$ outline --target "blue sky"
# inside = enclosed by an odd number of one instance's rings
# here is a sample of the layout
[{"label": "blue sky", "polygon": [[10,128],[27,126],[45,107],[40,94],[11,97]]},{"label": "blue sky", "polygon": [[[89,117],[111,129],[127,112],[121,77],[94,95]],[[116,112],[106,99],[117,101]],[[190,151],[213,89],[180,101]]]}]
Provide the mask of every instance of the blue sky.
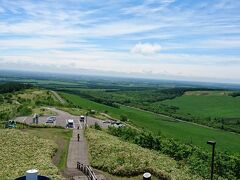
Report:
[{"label": "blue sky", "polygon": [[210,81],[216,81],[239,82],[240,78],[240,0],[203,0],[199,1],[191,0],[108,0],[79,0],[57,1],[51,0],[47,1],[31,0],[0,0],[0,69],[10,69],[44,71],[72,73],[91,72],[102,73],[108,75],[121,75],[162,79],[163,78]]}]

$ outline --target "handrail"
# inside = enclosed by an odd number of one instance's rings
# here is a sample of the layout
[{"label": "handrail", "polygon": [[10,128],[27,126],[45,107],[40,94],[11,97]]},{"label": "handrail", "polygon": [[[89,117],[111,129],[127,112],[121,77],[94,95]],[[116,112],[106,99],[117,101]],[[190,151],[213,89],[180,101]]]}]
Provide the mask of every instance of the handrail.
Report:
[{"label": "handrail", "polygon": [[84,173],[90,180],[97,180],[97,176],[95,174],[93,170],[90,166],[82,164],[83,163],[77,162],[77,169],[78,169]]}]

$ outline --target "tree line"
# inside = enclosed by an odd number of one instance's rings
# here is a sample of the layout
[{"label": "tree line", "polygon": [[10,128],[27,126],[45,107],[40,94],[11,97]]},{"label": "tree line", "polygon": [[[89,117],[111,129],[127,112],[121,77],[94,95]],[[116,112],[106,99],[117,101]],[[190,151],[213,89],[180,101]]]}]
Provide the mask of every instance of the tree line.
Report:
[{"label": "tree line", "polygon": [[31,84],[20,83],[16,82],[6,82],[8,83],[4,83],[0,84],[0,93],[10,93],[18,91],[25,89],[27,89],[33,87]]}]

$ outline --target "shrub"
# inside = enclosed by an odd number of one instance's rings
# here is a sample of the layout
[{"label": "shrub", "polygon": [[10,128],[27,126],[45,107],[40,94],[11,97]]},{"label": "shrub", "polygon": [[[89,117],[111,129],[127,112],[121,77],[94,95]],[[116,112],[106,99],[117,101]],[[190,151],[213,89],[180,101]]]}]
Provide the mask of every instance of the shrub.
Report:
[{"label": "shrub", "polygon": [[19,115],[24,116],[30,115],[32,113],[32,109],[30,108],[26,105],[20,105],[17,109],[17,110],[19,114]]},{"label": "shrub", "polygon": [[121,121],[126,122],[128,119],[129,118],[125,115],[121,115],[120,117]]},{"label": "shrub", "polygon": [[94,128],[97,130],[101,130],[101,129],[100,125],[96,122],[95,121]]}]

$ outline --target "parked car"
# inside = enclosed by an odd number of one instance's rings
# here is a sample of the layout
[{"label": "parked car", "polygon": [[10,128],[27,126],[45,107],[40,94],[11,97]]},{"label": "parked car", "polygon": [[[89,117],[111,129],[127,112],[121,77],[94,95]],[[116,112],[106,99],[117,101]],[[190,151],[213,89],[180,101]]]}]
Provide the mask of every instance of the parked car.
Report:
[{"label": "parked car", "polygon": [[49,119],[53,119],[51,120],[56,121],[56,116],[51,116],[47,118],[47,120]]},{"label": "parked car", "polygon": [[48,118],[46,122],[46,124],[53,124],[54,122],[54,120],[50,118]]}]

